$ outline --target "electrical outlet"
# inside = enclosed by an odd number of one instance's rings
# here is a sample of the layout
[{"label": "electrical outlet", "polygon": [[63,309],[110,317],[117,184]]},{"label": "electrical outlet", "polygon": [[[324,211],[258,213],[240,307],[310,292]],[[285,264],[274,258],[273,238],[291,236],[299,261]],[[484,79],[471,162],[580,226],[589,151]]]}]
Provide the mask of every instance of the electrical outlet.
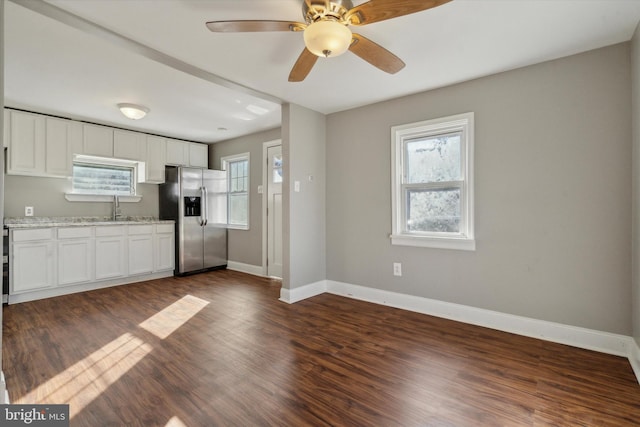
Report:
[{"label": "electrical outlet", "polygon": [[34,214],[34,208],[31,206],[25,206],[25,216],[33,216]]},{"label": "electrical outlet", "polygon": [[402,276],[402,264],[400,263],[393,263],[393,275],[396,276]]}]

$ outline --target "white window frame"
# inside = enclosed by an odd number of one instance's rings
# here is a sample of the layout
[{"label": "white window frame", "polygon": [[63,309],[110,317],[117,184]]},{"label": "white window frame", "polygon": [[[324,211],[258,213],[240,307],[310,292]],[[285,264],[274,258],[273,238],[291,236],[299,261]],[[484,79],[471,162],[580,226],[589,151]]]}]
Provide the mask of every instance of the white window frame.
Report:
[{"label": "white window frame", "polygon": [[[83,164],[99,166],[113,166],[119,168],[127,168],[133,170],[132,191],[130,195],[118,195],[119,202],[139,202],[143,197],[137,193],[139,181],[138,177],[139,173],[140,162],[128,160],[112,158],[107,158],[83,155],[74,155],[73,160],[73,164]],[[100,194],[76,193],[72,191],[65,194],[65,199],[72,202],[107,202],[111,203],[114,198],[113,194]]]},{"label": "white window frame", "polygon": [[[231,229],[246,230],[250,230],[250,200],[251,178],[250,167],[251,169],[250,153],[248,152],[221,157],[221,169],[227,171],[227,228]],[[229,222],[230,215],[229,214],[230,205],[229,200],[229,188],[230,176],[229,178],[230,171],[227,167],[230,162],[243,161],[247,160],[248,172],[247,180],[248,179],[246,196],[247,200],[247,222],[245,225],[231,224]]]},{"label": "white window frame", "polygon": [[[474,113],[470,112],[441,118],[391,127],[392,187],[392,225],[391,244],[398,245],[463,250],[475,250],[474,221],[474,164]],[[417,138],[434,136],[461,131],[461,182],[456,181],[456,185],[461,189],[461,213],[460,232],[456,233],[436,232],[412,232],[407,230],[406,221],[406,189],[410,187],[405,182],[405,146],[406,142]],[[426,183],[423,187],[428,188],[430,184]],[[415,187],[416,183],[410,186]]]}]

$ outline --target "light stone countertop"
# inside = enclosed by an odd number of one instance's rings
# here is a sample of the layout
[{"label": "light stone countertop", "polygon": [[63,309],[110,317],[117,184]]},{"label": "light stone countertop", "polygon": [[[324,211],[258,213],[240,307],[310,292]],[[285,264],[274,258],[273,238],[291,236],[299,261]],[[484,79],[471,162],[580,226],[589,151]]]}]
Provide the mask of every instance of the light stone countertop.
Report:
[{"label": "light stone countertop", "polygon": [[156,224],[173,224],[174,220],[160,220],[156,217],[150,216],[124,216],[115,221],[109,216],[104,216],[100,217],[9,217],[4,219],[4,226],[11,229],[59,227],[87,226],[106,225],[123,225]]}]

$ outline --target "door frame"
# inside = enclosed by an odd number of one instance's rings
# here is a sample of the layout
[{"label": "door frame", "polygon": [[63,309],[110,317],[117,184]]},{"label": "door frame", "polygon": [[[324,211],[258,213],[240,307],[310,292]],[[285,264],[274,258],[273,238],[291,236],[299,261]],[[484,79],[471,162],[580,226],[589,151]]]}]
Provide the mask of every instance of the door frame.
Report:
[{"label": "door frame", "polygon": [[282,139],[278,139],[263,143],[262,168],[263,172],[262,183],[263,183],[261,191],[262,191],[262,275],[267,277],[268,268],[267,267],[268,243],[268,219],[267,215],[268,199],[268,188],[267,188],[269,180],[268,156],[268,149],[275,146],[282,145]]}]

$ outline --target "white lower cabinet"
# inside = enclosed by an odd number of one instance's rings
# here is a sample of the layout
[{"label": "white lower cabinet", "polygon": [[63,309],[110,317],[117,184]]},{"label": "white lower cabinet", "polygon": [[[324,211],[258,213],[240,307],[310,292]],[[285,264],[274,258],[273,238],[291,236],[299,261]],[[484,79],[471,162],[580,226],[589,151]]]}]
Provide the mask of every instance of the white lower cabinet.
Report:
[{"label": "white lower cabinet", "polygon": [[93,231],[93,227],[77,227],[75,228],[61,228],[57,229],[58,235],[57,258],[58,262],[57,277],[57,285],[62,286],[88,282],[93,279],[94,262],[93,249],[93,241],[92,237]]},{"label": "white lower cabinet", "polygon": [[154,271],[173,270],[175,263],[174,224],[156,224],[155,243]]},{"label": "white lower cabinet", "polygon": [[14,293],[21,293],[54,287],[56,283],[54,271],[56,252],[54,248],[52,229],[13,230],[10,237],[13,242],[11,246],[11,259],[10,278],[11,283],[10,292]]},{"label": "white lower cabinet", "polygon": [[83,284],[82,290],[167,276],[172,274],[174,267],[174,224],[134,224],[122,225],[90,226],[30,229],[10,229],[10,291],[9,302],[19,302],[72,292],[63,288]]},{"label": "white lower cabinet", "polygon": [[15,243],[13,249],[13,283],[12,289],[13,293],[17,293],[42,289],[55,286],[54,269],[54,246],[52,241],[43,241],[41,242],[35,242]]},{"label": "white lower cabinet", "polygon": [[95,276],[96,280],[112,279],[127,276],[126,262],[125,226],[101,226],[96,228],[95,247]]},{"label": "white lower cabinet", "polygon": [[152,273],[154,267],[153,252],[153,225],[137,225],[129,227],[128,245],[129,259],[129,274],[132,275]]}]

